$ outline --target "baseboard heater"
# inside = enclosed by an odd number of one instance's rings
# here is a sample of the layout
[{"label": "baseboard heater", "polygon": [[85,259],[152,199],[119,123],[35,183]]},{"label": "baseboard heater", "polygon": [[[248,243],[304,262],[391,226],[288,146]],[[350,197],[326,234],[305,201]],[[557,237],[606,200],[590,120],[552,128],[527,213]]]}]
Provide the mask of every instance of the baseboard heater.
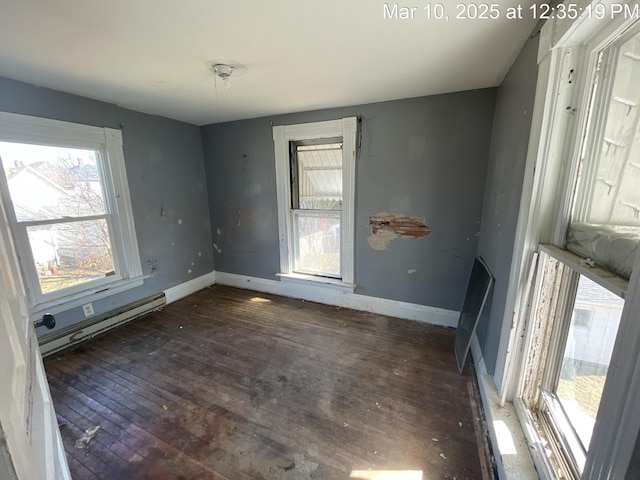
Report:
[{"label": "baseboard heater", "polygon": [[39,337],[39,343],[41,354],[45,356],[55,353],[72,345],[91,338],[110,329],[128,322],[139,317],[160,309],[166,304],[165,294],[161,293],[123,306],[95,317],[48,334]]}]

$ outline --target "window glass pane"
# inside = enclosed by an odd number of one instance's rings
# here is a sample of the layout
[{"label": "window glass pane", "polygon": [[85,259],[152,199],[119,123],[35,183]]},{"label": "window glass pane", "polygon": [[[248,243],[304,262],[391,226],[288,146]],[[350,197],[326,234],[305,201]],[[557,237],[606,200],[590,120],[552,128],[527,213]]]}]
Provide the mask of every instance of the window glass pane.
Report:
[{"label": "window glass pane", "polygon": [[342,210],[342,144],[337,144],[307,145],[297,147],[299,209]]},{"label": "window glass pane", "polygon": [[296,271],[300,273],[306,273],[324,276],[340,277],[340,215],[325,215],[296,213],[294,216],[297,242],[296,249]]},{"label": "window glass pane", "polygon": [[600,150],[597,160],[595,180],[589,201],[589,208],[586,219],[588,223],[636,226],[640,226],[640,149],[640,32],[621,44],[615,67],[611,93],[607,100],[607,110],[601,144],[596,147]]},{"label": "window glass pane", "polygon": [[589,446],[597,413],[624,304],[624,300],[585,277],[580,275],[568,337],[563,357],[558,385],[556,393],[586,451]]},{"label": "window glass pane", "polygon": [[34,221],[86,216],[100,215],[106,212],[97,160],[98,152],[90,150],[5,142],[0,142],[0,156],[7,180],[8,187],[18,222]]},{"label": "window glass pane", "polygon": [[53,224],[49,225],[28,227],[27,232],[42,293],[48,293],[71,286],[77,285],[115,274],[111,244],[106,219]]}]

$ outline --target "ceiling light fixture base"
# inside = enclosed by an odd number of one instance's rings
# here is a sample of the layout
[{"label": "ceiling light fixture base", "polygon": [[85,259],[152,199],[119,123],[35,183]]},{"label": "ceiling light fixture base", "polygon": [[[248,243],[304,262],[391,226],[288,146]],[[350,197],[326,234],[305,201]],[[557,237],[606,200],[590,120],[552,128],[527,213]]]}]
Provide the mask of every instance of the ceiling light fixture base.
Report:
[{"label": "ceiling light fixture base", "polygon": [[233,78],[244,76],[248,71],[246,66],[234,60],[226,59],[219,59],[207,62],[206,65],[207,69],[213,72],[217,87],[217,77],[221,78],[226,89],[231,87],[230,79],[233,74]]}]

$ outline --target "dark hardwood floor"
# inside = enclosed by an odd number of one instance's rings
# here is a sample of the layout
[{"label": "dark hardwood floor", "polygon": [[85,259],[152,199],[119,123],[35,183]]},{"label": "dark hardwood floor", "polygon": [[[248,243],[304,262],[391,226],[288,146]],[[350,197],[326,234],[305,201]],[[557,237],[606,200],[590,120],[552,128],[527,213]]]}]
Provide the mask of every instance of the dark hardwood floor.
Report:
[{"label": "dark hardwood floor", "polygon": [[[72,349],[44,360],[73,479],[351,479],[483,479],[476,438],[475,381],[470,366],[463,376],[458,375],[453,350],[453,331],[410,321],[219,286],[211,287]],[[100,426],[91,440],[78,441],[86,430]]]}]

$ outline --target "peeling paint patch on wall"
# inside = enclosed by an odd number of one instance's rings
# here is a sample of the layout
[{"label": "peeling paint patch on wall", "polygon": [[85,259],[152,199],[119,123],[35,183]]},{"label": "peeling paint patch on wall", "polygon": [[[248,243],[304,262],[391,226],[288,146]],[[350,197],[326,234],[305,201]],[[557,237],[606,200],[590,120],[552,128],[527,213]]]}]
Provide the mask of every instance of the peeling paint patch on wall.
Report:
[{"label": "peeling paint patch on wall", "polygon": [[415,239],[425,237],[431,233],[431,229],[426,224],[424,219],[396,213],[381,212],[369,217],[369,223],[371,227],[372,233],[367,239],[371,248],[377,250],[385,250],[393,239],[398,238],[408,238]]}]

